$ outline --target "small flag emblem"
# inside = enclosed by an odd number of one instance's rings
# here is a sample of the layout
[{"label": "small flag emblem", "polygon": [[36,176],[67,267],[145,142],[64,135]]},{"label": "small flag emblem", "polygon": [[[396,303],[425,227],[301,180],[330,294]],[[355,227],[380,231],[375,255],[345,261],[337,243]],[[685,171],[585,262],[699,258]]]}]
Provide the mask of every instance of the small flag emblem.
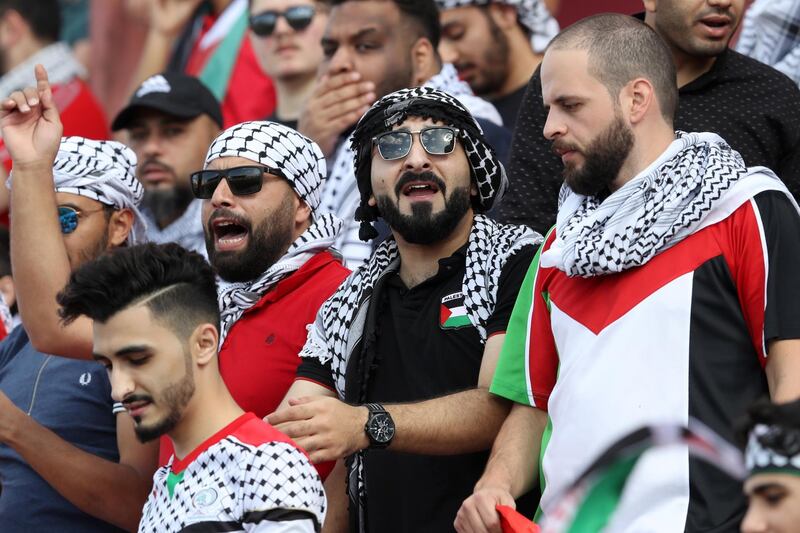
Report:
[{"label": "small flag emblem", "polygon": [[440,315],[440,327],[443,329],[456,329],[464,327],[472,326],[466,311],[464,303],[464,296],[460,291],[446,296],[441,300]]}]

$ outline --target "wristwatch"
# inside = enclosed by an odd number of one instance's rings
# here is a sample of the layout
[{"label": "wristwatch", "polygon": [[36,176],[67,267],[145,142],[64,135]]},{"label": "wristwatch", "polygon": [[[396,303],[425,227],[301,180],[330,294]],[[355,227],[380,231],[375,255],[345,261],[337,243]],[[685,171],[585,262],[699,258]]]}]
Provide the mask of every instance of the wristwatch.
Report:
[{"label": "wristwatch", "polygon": [[364,428],[366,434],[370,442],[369,449],[384,449],[390,444],[395,434],[395,424],[389,413],[384,409],[382,405],[375,403],[365,404],[369,411],[369,416]]}]

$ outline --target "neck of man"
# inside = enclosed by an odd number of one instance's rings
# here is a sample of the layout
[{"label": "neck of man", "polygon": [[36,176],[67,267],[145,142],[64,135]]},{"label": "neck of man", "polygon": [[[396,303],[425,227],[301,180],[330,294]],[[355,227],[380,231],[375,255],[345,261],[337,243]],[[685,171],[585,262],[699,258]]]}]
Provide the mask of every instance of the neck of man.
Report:
[{"label": "neck of man", "polygon": [[303,109],[309,100],[315,86],[316,76],[313,72],[306,75],[300,75],[282,79],[274,78],[277,100],[275,115],[280,121],[289,121],[298,119]]},{"label": "neck of man", "polygon": [[217,362],[213,362],[215,371],[208,377],[198,376],[194,395],[183,411],[181,419],[169,434],[174,447],[176,458],[183,459],[209,438],[242,415],[244,412],[234,400],[216,369]]},{"label": "neck of man", "polygon": [[433,244],[415,244],[407,242],[397,233],[392,231],[396,240],[401,261],[399,275],[406,287],[411,288],[436,275],[439,269],[439,261],[451,256],[456,251],[467,243],[472,227],[474,214],[470,208],[454,230],[447,238]]},{"label": "neck of man", "polygon": [[716,56],[695,56],[687,54],[681,50],[671,47],[673,58],[677,72],[677,84],[679,88],[689,84],[707,72],[711,70],[717,58]]},{"label": "neck of man", "polygon": [[490,100],[505,97],[526,86],[536,69],[543,59],[543,54],[537,54],[532,48],[531,43],[528,37],[521,29],[508,36],[509,46],[509,59],[508,61],[509,71],[505,81],[500,89],[495,93],[486,96]]},{"label": "neck of man", "polygon": [[638,175],[661,156],[668,147],[675,139],[674,127],[660,120],[658,124],[646,133],[634,133],[637,137],[629,155],[609,189],[613,193]]}]

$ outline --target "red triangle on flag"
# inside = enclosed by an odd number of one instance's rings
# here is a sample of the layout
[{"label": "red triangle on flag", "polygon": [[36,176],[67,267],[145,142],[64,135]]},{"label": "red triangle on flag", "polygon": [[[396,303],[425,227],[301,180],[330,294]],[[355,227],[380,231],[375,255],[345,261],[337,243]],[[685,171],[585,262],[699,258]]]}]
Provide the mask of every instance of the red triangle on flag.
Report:
[{"label": "red triangle on flag", "polygon": [[443,326],[452,314],[452,311],[443,304],[440,304],[440,325]]},{"label": "red triangle on flag", "polygon": [[496,509],[499,514],[503,533],[539,533],[540,529],[537,525],[520,513],[508,506],[497,504]]}]

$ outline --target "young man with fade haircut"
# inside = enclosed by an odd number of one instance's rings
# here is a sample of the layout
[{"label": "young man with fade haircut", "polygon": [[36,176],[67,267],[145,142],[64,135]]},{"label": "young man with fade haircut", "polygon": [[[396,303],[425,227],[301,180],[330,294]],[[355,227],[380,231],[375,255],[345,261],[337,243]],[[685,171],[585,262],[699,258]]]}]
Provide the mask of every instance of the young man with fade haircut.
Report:
[{"label": "young man with fade haircut", "polygon": [[552,17],[544,0],[437,0],[442,28],[442,39],[439,47],[443,60],[454,65],[461,79],[469,83],[475,94],[486,97],[498,110],[503,120],[503,125],[513,131],[524,93],[548,43],[559,31],[558,22]]},{"label": "young man with fade haircut", "polygon": [[748,475],[744,485],[744,491],[748,499],[748,510],[741,526],[741,533],[795,533],[800,527],[800,399],[791,402],[778,404],[763,400],[752,406],[749,410],[743,428],[746,444],[745,452]]},{"label": "young man with fade haircut", "polygon": [[329,159],[331,170],[322,192],[321,205],[324,212],[334,213],[346,223],[337,245],[349,266],[354,269],[368,259],[372,251],[372,243],[359,239],[359,225],[354,216],[359,203],[359,195],[353,168],[353,154],[348,141],[352,128],[374,100],[399,89],[424,85],[445,91],[457,97],[480,122],[491,144],[495,146],[502,161],[506,160],[507,148],[510,144],[510,132],[500,126],[502,120],[493,105],[474,95],[468,85],[459,79],[453,65],[442,63],[437,51],[441,32],[435,0],[334,0],[322,43],[325,59],[321,67],[321,77],[298,123],[298,130],[316,141]]},{"label": "young man with fade haircut", "polygon": [[[191,177],[194,196],[202,200],[202,217],[209,261],[220,277],[219,306],[221,313],[219,362],[221,374],[234,399],[245,410],[263,418],[277,408],[293,381],[300,359],[298,355],[305,341],[307,329],[322,304],[349,274],[333,247],[342,223],[331,214],[319,214],[319,190],[325,176],[325,160],[316,144],[287,126],[265,121],[243,123],[223,131],[208,148],[204,170],[195,172]],[[161,454],[162,461],[168,457],[169,449],[165,446]]]},{"label": "young man with fade haircut", "polygon": [[[776,402],[800,397],[800,281],[795,274],[800,264],[800,215],[794,198],[772,171],[763,167],[748,168],[740,156],[718,134],[674,132],[673,119],[678,100],[674,67],[665,42],[648,26],[627,15],[592,16],[569,27],[552,41],[541,65],[543,100],[550,110],[544,132],[566,167],[557,227],[549,233],[520,291],[490,391],[515,403],[496,440],[485,474],[458,514],[457,530],[477,532],[496,529],[496,503],[513,504],[512,496],[530,487],[539,471],[544,482],[541,509],[546,517],[554,508],[559,494],[612,442],[636,428],[654,422],[683,424],[692,416],[730,441],[733,422],[756,398],[769,393]],[[738,525],[746,508],[739,484],[691,457],[684,446],[644,457],[630,478],[611,529],[615,531],[730,531]]]},{"label": "young man with fade haircut", "polygon": [[277,96],[276,108],[268,119],[297,129],[298,119],[316,86],[317,72],[324,58],[320,42],[328,19],[329,5],[321,0],[250,0],[250,16],[249,23],[252,46],[263,70],[273,81]]},{"label": "young man with fade haircut", "polygon": [[[778,71],[727,47],[741,19],[746,0],[644,0],[645,13],[638,16],[657,32],[669,46],[677,72],[680,104],[675,115],[675,129],[683,131],[712,131],[718,133],[741,155],[748,166],[766,166],[774,171],[796,198],[800,196],[800,91],[794,83]],[[503,222],[526,224],[543,233],[555,224],[563,165],[542,133],[548,113],[542,102],[541,76],[538,71],[531,80],[522,105],[511,153],[509,178],[515,194],[501,208],[498,216]]]},{"label": "young man with fade haircut", "polygon": [[126,130],[127,144],[136,154],[138,161],[136,174],[144,189],[142,212],[148,224],[147,236],[150,242],[158,243],[175,242],[187,249],[205,254],[205,241],[200,211],[202,202],[193,198],[189,175],[202,166],[207,148],[219,133],[222,126],[222,113],[218,102],[207,88],[196,78],[180,73],[162,73],[150,77],[137,88],[126,107],[120,111],[112,123],[112,131]]},{"label": "young man with fade haircut", "polygon": [[146,232],[137,207],[144,192],[134,175],[135,155],[121,143],[72,137],[61,138],[61,125],[44,68],[37,68],[38,87],[15,93],[1,102],[0,129],[15,162],[10,191],[14,220],[11,229],[11,260],[22,323],[0,345],[0,471],[3,477],[0,498],[0,523],[5,533],[55,530],[68,532],[132,530],[137,526],[156,465],[157,449],[137,443],[129,415],[114,412],[108,377],[96,363],[55,356],[91,358],[92,322],[84,318],[68,326],[61,325],[55,296],[65,286],[72,271],[109,250],[141,242]]},{"label": "young man with fade haircut", "polygon": [[143,443],[167,434],[176,450],[168,464],[157,470],[138,532],[219,531],[257,531],[267,533],[319,533],[325,514],[325,496],[321,481],[305,455],[287,437],[235,403],[219,372],[218,349],[220,318],[214,272],[202,256],[172,243],[163,245],[150,244],[119,250],[85,265],[72,274],[69,284],[58,297],[65,323],[85,315],[94,323],[94,358],[104,366],[110,377],[113,398],[122,404],[134,420],[136,434]]},{"label": "young man with fade haircut", "polygon": [[[487,390],[514,301],[540,236],[523,227],[498,225],[484,214],[502,198],[506,185],[504,170],[471,114],[457,99],[439,90],[423,87],[394,92],[379,100],[359,122],[353,134],[356,173],[361,196],[359,215],[365,240],[375,231],[371,224],[380,215],[392,231],[392,236],[381,244],[366,265],[355,271],[321,308],[301,354],[304,358],[283,408],[267,419],[307,449],[313,461],[348,458],[351,531],[441,531],[450,529],[462,496],[470,493],[486,461],[488,449],[508,410],[508,403],[491,397]],[[343,481],[339,487],[327,486],[332,501],[345,490]]]}]

